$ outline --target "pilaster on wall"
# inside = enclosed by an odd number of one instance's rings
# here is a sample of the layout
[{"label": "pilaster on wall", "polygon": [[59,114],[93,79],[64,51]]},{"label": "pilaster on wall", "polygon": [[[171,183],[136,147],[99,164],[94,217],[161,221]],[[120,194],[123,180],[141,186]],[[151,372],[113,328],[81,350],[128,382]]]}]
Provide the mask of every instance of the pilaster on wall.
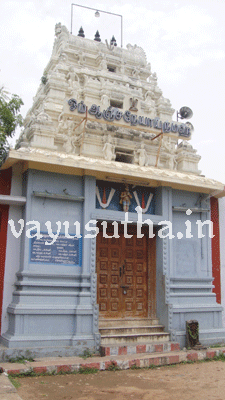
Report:
[{"label": "pilaster on wall", "polygon": [[[3,292],[2,315],[2,326],[1,333],[6,332],[8,328],[9,318],[7,311],[7,307],[11,301],[14,289],[14,285],[16,278],[16,273],[18,272],[20,265],[20,260],[19,256],[20,252],[21,238],[16,238],[13,234],[10,225],[6,226],[7,232],[6,258],[5,259],[5,269],[4,280],[2,277],[2,285],[4,282]],[[0,174],[7,172],[12,175],[11,180],[10,196],[22,196],[22,165],[18,163],[13,166],[12,169],[4,171]],[[22,210],[23,206],[11,204],[9,207],[8,217],[7,218],[7,224],[9,220],[14,220],[16,227],[18,222],[22,217]]]},{"label": "pilaster on wall", "polygon": [[93,332],[95,340],[95,346],[96,350],[99,350],[100,344],[100,340],[101,338],[99,332],[99,307],[97,303],[97,284],[96,263],[96,238],[92,238],[91,241],[91,263],[90,267],[91,277],[91,301],[93,309]]},{"label": "pilaster on wall", "polygon": [[[33,180],[33,176],[32,172],[28,170],[23,174],[22,191],[23,196],[25,196],[27,200],[26,201],[26,206],[23,208],[22,213],[22,218],[24,221],[24,226],[26,226],[26,223],[32,220],[32,194]],[[21,241],[20,262],[20,270],[27,271],[29,270],[29,240],[26,240],[26,238],[25,229],[24,229],[21,235]]]},{"label": "pilaster on wall", "polygon": [[[89,176],[85,176],[84,179],[84,195],[85,201],[84,199],[83,218],[83,260],[82,273],[85,274],[89,274],[91,271],[91,267],[94,261],[93,259],[94,255],[92,255],[92,259],[91,260],[92,244],[92,239],[90,238],[85,238],[85,233],[87,234],[88,232],[84,230],[87,223],[88,224],[91,218],[92,211],[93,213],[95,209],[96,187],[96,182],[95,178]],[[90,234],[91,234],[91,232],[88,233]],[[92,232],[93,235],[93,230]]]},{"label": "pilaster on wall", "polygon": [[169,328],[169,317],[168,313],[169,297],[170,291],[168,273],[168,238],[163,239],[159,238],[157,233],[156,240],[156,260],[157,278],[156,282],[157,304],[157,316],[160,320],[160,321],[165,327],[167,331]]},{"label": "pilaster on wall", "polygon": [[[91,238],[84,237],[88,235],[93,235],[93,231],[86,231],[86,225],[88,225],[91,218],[91,214],[95,208],[95,201],[96,181],[94,177],[88,176],[84,176],[83,181],[84,189],[84,193],[83,216],[83,242],[82,247],[83,245],[82,256],[82,276],[91,275],[91,292],[90,297],[82,296],[80,298],[80,305],[89,305],[93,304],[93,296],[94,298],[93,289],[95,292],[95,278],[94,274],[95,268],[95,244]],[[87,281],[83,278],[83,284]],[[94,226],[91,223],[90,226]],[[83,292],[86,289],[82,289]]]},{"label": "pilaster on wall", "polygon": [[[212,261],[212,240],[210,237],[209,233],[211,228],[209,227],[211,226],[206,225],[205,228],[205,238],[203,238],[203,240],[205,239],[205,244],[206,248],[207,266],[207,275],[208,277],[212,277],[213,273],[212,268],[213,270]],[[202,222],[209,221],[211,221],[212,215],[210,211],[209,210],[206,214],[206,219],[202,220]],[[210,210],[211,206],[211,200],[207,199],[205,203],[208,209],[209,208]],[[203,255],[204,253],[204,243],[203,245]]]},{"label": "pilaster on wall", "polygon": [[[5,268],[6,252],[7,236],[8,214],[9,210],[9,206],[0,204],[0,332],[1,334],[2,320],[3,295]],[[11,168],[0,172],[0,194],[9,195],[11,188],[11,180],[12,172]]]},{"label": "pilaster on wall", "polygon": [[[173,266],[173,260],[172,241],[167,236],[163,239],[157,237],[157,298],[157,314],[160,318],[160,322],[164,324],[167,330],[172,329],[171,320],[169,311],[170,307],[170,276],[172,272]],[[172,223],[172,189],[168,187],[162,187],[162,219],[166,225],[167,221]],[[166,235],[167,231],[163,234]]]},{"label": "pilaster on wall", "polygon": [[[163,215],[162,219],[167,222],[173,224],[172,202],[172,189],[168,187],[164,187],[163,189],[163,193],[162,200],[163,208],[162,206]],[[172,240],[167,237],[163,239],[163,251],[165,255],[166,260],[166,264],[163,268],[163,274],[168,277],[173,273],[173,245]]]},{"label": "pilaster on wall", "polygon": [[219,208],[218,199],[211,197],[210,201],[211,205],[211,220],[213,223],[213,232],[214,236],[212,239],[212,274],[214,279],[213,284],[214,285],[213,292],[216,293],[216,299],[217,303],[221,303],[221,285],[220,264],[220,241],[219,220]]},{"label": "pilaster on wall", "polygon": [[0,334],[1,332],[2,324],[2,320],[3,314],[2,316],[3,304],[3,290],[4,286],[5,268],[6,250],[7,238],[7,234],[8,216],[9,206],[0,204]]},{"label": "pilaster on wall", "polygon": [[91,279],[91,301],[93,305],[96,304],[97,296],[97,275],[95,271],[96,259],[96,238],[92,238],[91,241],[91,263],[90,267]]},{"label": "pilaster on wall", "polygon": [[[80,297],[80,303],[79,308],[91,307],[93,314],[92,325],[92,329],[94,337],[95,345],[95,349],[98,350],[100,345],[100,337],[98,327],[99,309],[96,303],[97,299],[97,278],[95,264],[96,266],[96,238],[85,238],[85,235],[89,234],[94,235],[94,230],[89,233],[86,229],[86,224],[88,224],[91,219],[91,216],[95,210],[96,196],[96,179],[89,176],[84,176],[84,197],[85,199],[83,207],[83,252],[82,271],[82,275],[90,275],[91,285],[91,290],[90,297]],[[82,316],[81,314],[77,322],[77,325],[82,325]],[[94,224],[90,224],[90,226],[94,226]],[[84,284],[85,279],[84,277],[83,282]]]}]

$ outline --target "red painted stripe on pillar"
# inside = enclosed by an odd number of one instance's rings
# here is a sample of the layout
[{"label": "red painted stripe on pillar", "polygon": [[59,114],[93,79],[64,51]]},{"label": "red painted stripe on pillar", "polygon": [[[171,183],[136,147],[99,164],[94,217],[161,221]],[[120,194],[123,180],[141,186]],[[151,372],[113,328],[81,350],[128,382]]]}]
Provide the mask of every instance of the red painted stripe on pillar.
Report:
[{"label": "red painted stripe on pillar", "polygon": [[[7,236],[8,216],[9,206],[0,204],[0,334],[1,332],[2,311],[3,297],[4,280],[5,268],[6,248],[7,240]],[[0,194],[9,195],[11,190],[11,182],[12,172],[11,168],[7,170],[0,171]]]},{"label": "red painted stripe on pillar", "polygon": [[216,299],[217,303],[221,303],[221,288],[220,267],[220,246],[219,225],[219,210],[218,199],[213,197],[212,196],[210,200],[211,204],[211,220],[213,223],[213,234],[215,235],[212,239],[212,274],[214,279],[213,283],[215,287],[214,286],[213,292],[216,293]]},{"label": "red painted stripe on pillar", "polygon": [[6,195],[10,195],[11,188],[11,184],[12,170],[10,167],[9,169],[0,171],[0,194]]}]

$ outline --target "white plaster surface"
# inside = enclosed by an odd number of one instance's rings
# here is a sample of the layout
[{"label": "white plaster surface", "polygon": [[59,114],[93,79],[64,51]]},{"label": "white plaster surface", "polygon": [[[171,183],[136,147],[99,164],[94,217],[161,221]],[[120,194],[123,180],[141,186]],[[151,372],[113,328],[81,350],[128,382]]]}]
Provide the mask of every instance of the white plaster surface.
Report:
[{"label": "white plaster surface", "polygon": [[[115,47],[77,36],[71,35],[66,27],[58,23],[55,28],[55,40],[51,58],[45,69],[46,83],[42,81],[37,91],[33,104],[24,121],[24,129],[17,143],[17,149],[37,149],[54,150],[69,155],[81,156],[109,161],[121,160],[121,153],[132,164],[142,166],[157,166],[161,169],[183,172],[194,175],[199,175],[198,164],[201,158],[197,152],[187,140],[192,137],[188,127],[181,121],[172,121],[174,110],[169,100],[164,97],[161,90],[158,86],[156,74],[151,72],[151,66],[147,61],[145,51],[139,46],[129,44],[124,48]],[[163,139],[149,140],[159,134],[164,123],[167,132]],[[178,137],[184,140],[177,146]],[[131,128],[134,133],[130,141],[130,132]],[[102,111],[96,111],[96,106]],[[126,112],[131,113],[128,118]],[[86,105],[89,110],[86,114]]]}]

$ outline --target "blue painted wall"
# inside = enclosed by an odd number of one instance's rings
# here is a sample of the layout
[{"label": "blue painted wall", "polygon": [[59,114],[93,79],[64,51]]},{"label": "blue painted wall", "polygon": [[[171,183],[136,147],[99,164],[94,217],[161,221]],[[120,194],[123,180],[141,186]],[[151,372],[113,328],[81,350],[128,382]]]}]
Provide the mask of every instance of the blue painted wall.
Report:
[{"label": "blue painted wall", "polygon": [[[98,326],[98,306],[96,302],[97,279],[96,272],[96,238],[91,238],[82,240],[82,266],[43,264],[30,262],[30,240],[23,232],[21,249],[21,262],[12,302],[9,307],[9,329],[3,336],[3,343],[10,347],[46,347],[46,355],[53,348],[61,349],[60,354],[68,354],[65,346],[72,346],[73,354],[81,354],[85,348],[99,347],[100,341]],[[205,220],[209,218],[209,213],[194,213],[188,217],[184,212],[175,212],[172,207],[210,207],[199,194],[165,188],[144,188],[146,203],[150,192],[154,190],[154,197],[148,212],[143,215],[143,219],[151,219],[159,232],[163,225],[159,225],[159,221],[172,221],[173,239],[157,237],[157,316],[171,334],[172,339],[180,342],[181,346],[185,346],[185,320],[196,319],[200,322],[200,338],[203,343],[215,341],[225,337],[225,333],[222,327],[221,306],[216,303],[215,296],[212,292],[211,241],[208,235],[208,228],[204,228],[205,238],[197,239],[197,220]],[[69,221],[69,234],[75,234],[74,222],[80,221],[81,235],[85,236],[85,225],[91,220],[124,221],[124,213],[118,206],[123,185],[97,182],[102,196],[104,184],[107,197],[112,186],[117,191],[109,209],[103,210],[96,198],[96,181],[94,177],[87,176],[83,177],[30,170],[23,175],[23,193],[28,199],[23,211],[25,223],[29,221],[40,221],[41,231],[46,231],[45,221],[51,221],[53,233],[57,231],[56,221],[61,221],[63,234],[64,230],[63,222]],[[65,199],[53,199],[34,196],[34,192],[47,192],[53,194],[84,197],[84,201],[69,201]],[[138,215],[134,210],[137,204],[132,200],[128,218],[135,223]],[[185,239],[186,228],[185,223],[187,219],[191,221],[193,238]],[[142,188],[136,187],[141,202]],[[185,236],[181,239],[176,238],[178,231]]]},{"label": "blue painted wall", "polygon": [[[21,251],[21,262],[12,302],[9,307],[9,329],[3,336],[3,343],[10,347],[44,347],[53,349],[56,345],[58,350],[70,345],[74,346],[74,354],[80,354],[86,348],[93,348],[99,340],[98,327],[96,329],[96,309],[95,288],[91,271],[91,244],[89,238],[82,243],[83,261],[82,266],[30,262],[30,243],[32,239],[27,238],[24,230]],[[53,233],[57,231],[56,221],[61,221],[62,227],[61,233],[65,232],[64,222],[69,221],[69,234],[74,235],[76,231],[74,222],[79,221],[81,228],[81,234],[84,235],[84,227],[95,207],[95,178],[84,177],[51,173],[33,170],[29,170],[24,174],[23,185],[23,193],[27,198],[27,203],[23,213],[25,224],[29,221],[38,221],[42,232],[47,232],[45,221],[51,221]],[[38,192],[62,195],[67,194],[78,197],[85,197],[85,201],[81,202],[39,197],[34,196],[34,192]],[[26,229],[34,227],[31,223]]]}]

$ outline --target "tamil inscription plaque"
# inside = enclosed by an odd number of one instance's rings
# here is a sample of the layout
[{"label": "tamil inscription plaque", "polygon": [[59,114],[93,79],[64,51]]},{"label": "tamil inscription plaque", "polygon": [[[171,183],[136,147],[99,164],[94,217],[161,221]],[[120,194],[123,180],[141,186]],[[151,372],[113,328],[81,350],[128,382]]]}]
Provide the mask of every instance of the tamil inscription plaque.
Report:
[{"label": "tamil inscription plaque", "polygon": [[52,238],[46,233],[42,233],[43,237],[39,239],[36,237],[31,238],[30,247],[30,262],[34,263],[53,264],[67,265],[76,266],[81,266],[81,259],[82,251],[81,238],[69,238],[63,235],[59,235],[54,243],[50,245],[46,245],[45,242],[52,243]]}]

